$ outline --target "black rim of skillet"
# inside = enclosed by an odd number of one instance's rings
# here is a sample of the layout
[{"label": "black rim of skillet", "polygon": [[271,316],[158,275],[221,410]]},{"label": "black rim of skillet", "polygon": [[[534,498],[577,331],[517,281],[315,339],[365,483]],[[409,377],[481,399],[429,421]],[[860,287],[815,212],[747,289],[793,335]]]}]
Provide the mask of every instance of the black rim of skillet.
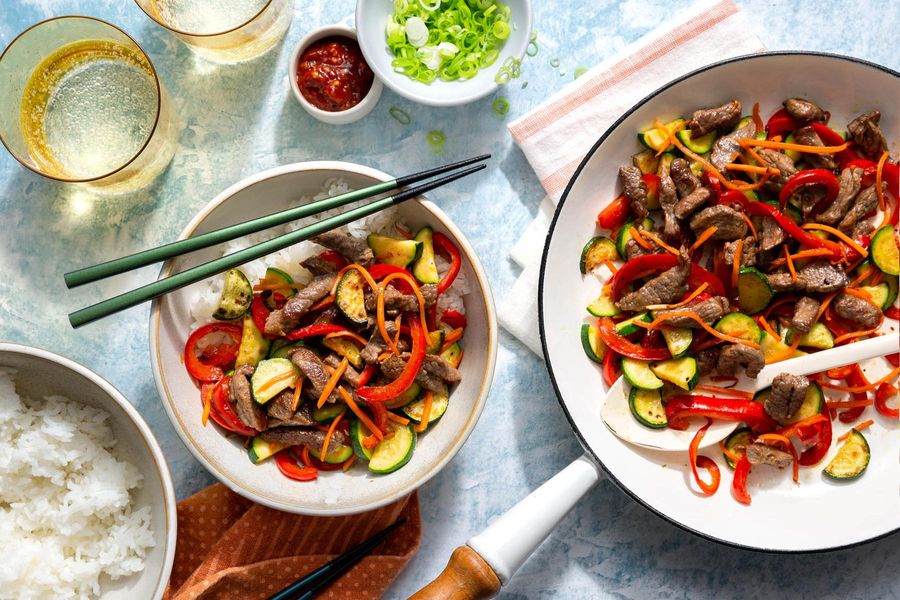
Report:
[{"label": "black rim of skillet", "polygon": [[538,304],[540,335],[543,354],[552,385],[558,401],[572,429],[582,446],[600,466],[617,487],[646,509],[681,529],[707,540],[738,549],[764,553],[789,554],[816,554],[852,548],[884,538],[900,531],[900,527],[867,539],[844,545],[808,550],[787,550],[755,547],[729,541],[697,530],[657,510],[622,483],[607,467],[586,441],[568,410],[557,383],[548,348],[544,325],[544,315],[543,294],[546,263],[551,241],[560,215],[572,188],[589,161],[614,129],[638,109],[673,85],[699,74],[724,65],[749,60],[762,60],[774,56],[803,56],[824,57],[858,64],[879,70],[900,79],[900,72],[866,60],[839,54],[807,51],[774,51],[759,54],[745,55],[713,63],[690,72],[665,84],[638,102],[611,125],[590,149],[576,170],[566,187],[554,213],[543,250],[538,291]]}]

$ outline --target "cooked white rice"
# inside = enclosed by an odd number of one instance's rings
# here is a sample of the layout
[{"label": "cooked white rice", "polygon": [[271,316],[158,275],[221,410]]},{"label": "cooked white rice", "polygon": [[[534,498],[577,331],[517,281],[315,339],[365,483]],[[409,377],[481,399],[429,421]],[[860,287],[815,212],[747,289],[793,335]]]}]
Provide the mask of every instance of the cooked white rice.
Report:
[{"label": "cooked white rice", "polygon": [[0,552],[0,598],[22,600],[56,598],[99,598],[101,576],[115,579],[144,570],[144,557],[155,543],[150,527],[151,515],[149,506],[133,511],[132,492],[140,487],[143,477],[133,465],[114,456],[115,441],[107,412],[58,396],[50,396],[40,400],[20,397],[14,388],[14,371],[0,368]]},{"label": "cooked white rice", "polygon": [[[301,267],[299,263],[309,257],[321,253],[324,248],[312,242],[306,241],[252,262],[244,264],[240,268],[253,284],[262,278],[267,267],[276,267],[288,273],[297,281],[305,283],[311,279],[311,274]],[[193,329],[209,322],[218,305],[222,290],[223,276],[217,276],[193,286],[193,296],[190,302]],[[262,242],[281,234],[296,230],[313,222],[345,212],[349,208],[362,205],[370,201],[364,200],[277,228],[243,237],[224,244],[222,248],[223,256]],[[408,229],[398,215],[397,209],[391,208],[352,222],[340,229],[357,239],[364,239],[372,232],[397,236],[396,224]],[[438,306],[439,313],[450,308],[465,314],[463,296],[470,292],[465,274],[462,270],[453,285],[439,297]],[[298,206],[350,191],[350,188],[344,178],[327,178],[319,193],[311,197],[304,196],[289,206]],[[436,255],[436,263],[440,273],[444,273],[450,264],[442,258]]]}]

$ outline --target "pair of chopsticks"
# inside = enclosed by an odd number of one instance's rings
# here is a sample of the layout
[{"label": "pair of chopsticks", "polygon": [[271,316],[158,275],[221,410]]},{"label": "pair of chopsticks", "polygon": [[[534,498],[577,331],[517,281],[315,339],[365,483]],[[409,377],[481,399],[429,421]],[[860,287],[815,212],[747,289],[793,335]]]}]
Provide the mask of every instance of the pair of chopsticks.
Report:
[{"label": "pair of chopsticks", "polygon": [[456,172],[399,192],[245,249],[205,263],[79,310],[69,314],[70,323],[75,328],[87,324],[262,257],[408,200],[485,168],[483,162],[491,156],[487,154],[416,173],[241,223],[67,273],[63,277],[69,289],[231,240],[272,227],[386,193],[452,171]]},{"label": "pair of chopsticks", "polygon": [[402,518],[391,525],[347,551],[343,554],[270,597],[266,600],[311,600],[314,595],[326,587],[387,538],[389,534],[406,522],[406,518]]}]

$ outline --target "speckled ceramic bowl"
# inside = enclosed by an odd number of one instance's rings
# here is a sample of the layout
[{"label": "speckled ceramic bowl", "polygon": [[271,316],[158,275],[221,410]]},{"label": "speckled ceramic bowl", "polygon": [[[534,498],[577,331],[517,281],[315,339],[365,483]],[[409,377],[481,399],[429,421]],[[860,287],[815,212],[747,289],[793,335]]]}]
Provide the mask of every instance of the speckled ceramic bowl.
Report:
[{"label": "speckled ceramic bowl", "polygon": [[[390,475],[375,475],[359,465],[346,472],[323,472],[315,482],[296,482],[281,475],[272,460],[259,465],[251,464],[241,440],[225,436],[212,422],[206,428],[201,425],[202,408],[198,390],[180,360],[192,321],[188,304],[192,295],[190,287],[165,296],[153,303],[150,321],[150,351],[155,380],[165,408],[174,427],[192,454],[224,484],[247,498],[277,509],[302,514],[333,516],[363,512],[382,506],[412,492],[446,466],[470,435],[484,407],[492,379],[497,349],[497,326],[494,305],[486,275],[472,247],[462,233],[436,205],[426,200],[411,201],[399,206],[401,217],[413,227],[429,224],[451,238],[462,251],[464,271],[472,289],[465,297],[468,324],[464,341],[465,355],[460,368],[463,379],[451,396],[450,405],[440,422],[420,437],[410,463]],[[182,233],[182,238],[285,209],[293,200],[318,193],[327,179],[341,176],[353,189],[392,179],[388,175],[367,167],[344,162],[310,162],[284,166],[256,174],[225,190],[196,215]],[[220,249],[212,248],[164,264],[161,277],[189,268],[218,256]]]}]

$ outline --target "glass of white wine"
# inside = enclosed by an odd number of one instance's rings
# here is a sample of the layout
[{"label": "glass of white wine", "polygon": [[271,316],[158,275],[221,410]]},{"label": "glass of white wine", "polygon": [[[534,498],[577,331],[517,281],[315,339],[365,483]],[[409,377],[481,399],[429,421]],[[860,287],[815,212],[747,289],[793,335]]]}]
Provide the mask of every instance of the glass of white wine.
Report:
[{"label": "glass of white wine", "polygon": [[59,181],[84,184],[107,193],[121,193],[146,186],[167,167],[177,147],[177,119],[172,111],[170,101],[149,58],[130,36],[112,24],[89,17],[65,16],[42,21],[23,32],[0,54],[0,140],[17,160],[33,171]]},{"label": "glass of white wine", "polygon": [[138,6],[152,19],[173,33],[198,55],[212,62],[233,63],[251,60],[267,52],[279,42],[291,24],[294,0],[135,0]]}]

